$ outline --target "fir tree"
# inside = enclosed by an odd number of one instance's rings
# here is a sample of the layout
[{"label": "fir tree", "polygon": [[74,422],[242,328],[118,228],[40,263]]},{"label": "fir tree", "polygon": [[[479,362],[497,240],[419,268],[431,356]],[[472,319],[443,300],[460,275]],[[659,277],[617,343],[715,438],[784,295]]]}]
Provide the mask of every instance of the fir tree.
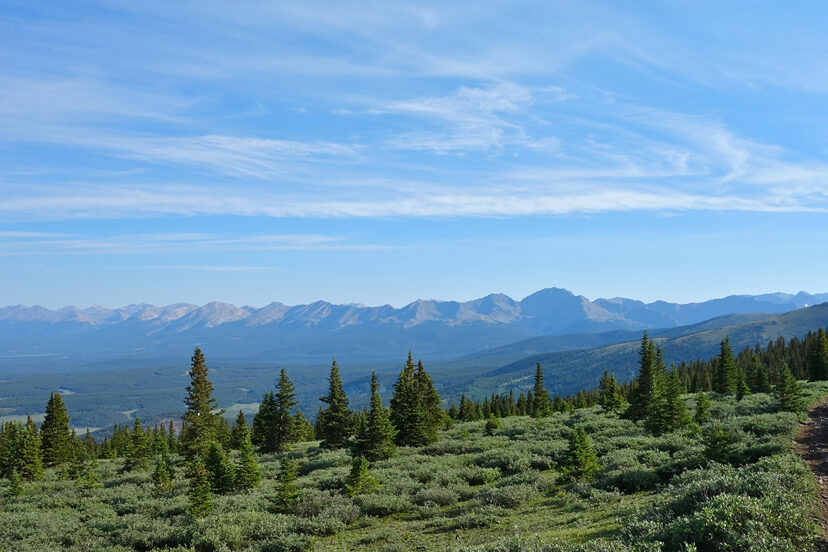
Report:
[{"label": "fir tree", "polygon": [[131,444],[129,456],[124,466],[124,470],[143,469],[149,468],[149,459],[151,454],[149,437],[144,431],[139,417],[135,417],[131,438]]},{"label": "fir tree", "polygon": [[275,440],[273,436],[274,431],[273,426],[273,421],[276,417],[276,405],[273,391],[267,391],[264,395],[255,416],[254,416],[251,434],[251,439],[254,445],[258,447],[264,452],[273,452]]},{"label": "fir tree", "polygon": [[222,416],[218,418],[216,434],[216,441],[221,445],[223,449],[229,449],[231,440],[231,430],[229,422],[225,417]]},{"label": "fir tree", "polygon": [[779,383],[776,387],[775,392],[780,404],[780,410],[791,412],[800,412],[805,409],[805,406],[801,389],[799,384],[793,376],[787,363],[783,361],[779,374]]},{"label": "fir tree", "polygon": [[249,429],[246,418],[240,409],[232,428],[230,438],[230,447],[235,450],[237,450],[241,447],[243,436],[247,434],[249,439]]},{"label": "fir tree", "polygon": [[274,510],[278,513],[289,514],[293,512],[299,499],[299,493],[296,486],[297,468],[296,462],[286,457],[281,460],[279,473],[277,477],[277,493],[273,501]]},{"label": "fir tree", "polygon": [[621,390],[614,375],[605,370],[602,378],[599,383],[599,403],[607,412],[617,413],[622,411],[626,407],[626,402],[621,392]]},{"label": "fir tree", "polygon": [[809,358],[809,372],[811,380],[824,380],[828,379],[828,338],[823,328],[819,327]]},{"label": "fir tree", "polygon": [[419,398],[420,406],[423,412],[423,431],[422,440],[423,444],[435,442],[438,438],[437,433],[438,429],[443,425],[444,413],[441,407],[441,399],[434,386],[432,380],[423,367],[422,361],[418,361],[415,377],[417,392]]},{"label": "fir tree", "polygon": [[317,437],[321,439],[321,447],[330,449],[341,448],[346,446],[353,432],[352,414],[348,407],[348,398],[344,391],[337,363],[333,359],[329,379],[329,391],[327,395],[319,399],[328,406],[322,411],[322,419]]},{"label": "fir tree", "polygon": [[380,487],[380,483],[378,479],[371,474],[369,470],[369,462],[363,457],[357,457],[353,459],[350,473],[345,482],[344,489],[346,494],[351,497],[363,494],[370,494]]},{"label": "fir tree", "polygon": [[568,449],[564,457],[562,465],[562,472],[572,478],[578,479],[589,480],[593,478],[595,473],[601,468],[597,460],[597,456],[592,447],[590,439],[583,428],[577,428],[570,434]]},{"label": "fir tree", "polygon": [[187,477],[190,482],[190,488],[188,494],[190,505],[190,512],[193,517],[201,517],[211,514],[213,507],[213,498],[211,490],[210,476],[200,456],[195,456],[190,462]]},{"label": "fir tree", "polygon": [[369,409],[355,440],[352,452],[354,456],[363,456],[372,462],[389,458],[395,454],[396,448],[393,442],[395,435],[395,430],[390,421],[389,414],[382,403],[376,373],[373,371],[371,382],[371,395]]},{"label": "fir tree", "polygon": [[157,457],[152,476],[152,480],[154,484],[156,492],[163,495],[167,495],[171,493],[173,489],[171,468],[170,465],[169,460],[166,455],[159,455]]},{"label": "fir tree", "polygon": [[271,450],[274,452],[281,452],[286,450],[288,444],[291,440],[293,418],[292,417],[292,410],[297,404],[294,384],[290,380],[287,376],[284,367],[280,372],[280,377],[276,384],[276,392],[274,395],[274,417],[272,424]]},{"label": "fir tree", "polygon": [[394,387],[394,391],[390,403],[390,419],[396,430],[395,443],[401,446],[420,446],[426,443],[426,413],[421,403],[411,351]]},{"label": "fir tree", "polygon": [[167,431],[168,448],[169,452],[173,454],[177,453],[178,449],[178,440],[176,439],[175,428],[172,418],[169,422],[168,433]]},{"label": "fir tree", "polygon": [[517,415],[522,416],[527,415],[527,401],[525,393],[521,392],[517,401],[516,410],[517,408]]},{"label": "fir tree", "polygon": [[738,382],[738,370],[731,348],[729,337],[727,337],[721,344],[717,370],[714,385],[714,391],[721,393],[728,393],[735,392]]},{"label": "fir tree", "polygon": [[250,434],[246,425],[243,426],[245,430],[240,437],[239,456],[235,471],[235,476],[236,487],[242,490],[247,491],[259,486],[261,479],[261,471],[255,457],[253,445],[251,441]]},{"label": "fir tree", "polygon": [[685,428],[690,424],[690,418],[686,410],[685,403],[681,400],[682,388],[682,384],[678,374],[674,369],[667,377],[664,396],[664,402],[660,424],[660,430],[663,432],[670,432]]},{"label": "fir tree", "polygon": [[216,494],[225,494],[232,491],[235,483],[235,475],[233,466],[220,444],[215,440],[211,445],[205,461],[205,466],[209,475],[209,479],[212,492]]},{"label": "fir tree", "polygon": [[187,409],[182,419],[184,423],[179,440],[179,444],[184,454],[189,457],[196,455],[206,455],[212,442],[216,439],[218,422],[223,412],[216,412],[217,404],[212,395],[213,385],[207,378],[208,368],[201,350],[197,347],[194,351],[191,361],[191,368],[188,374],[192,380],[186,389],[188,393],[185,402]]},{"label": "fir tree", "polygon": [[549,415],[551,411],[548,393],[544,385],[544,381],[543,370],[540,362],[537,362],[535,380],[533,389],[534,395],[532,411],[532,415],[537,418],[541,418]]},{"label": "fir tree", "polygon": [[96,458],[92,457],[87,457],[80,472],[78,479],[80,486],[84,489],[102,488],[102,486],[98,473],[99,466]]},{"label": "fir tree", "polygon": [[766,367],[757,354],[753,359],[756,382],[754,389],[755,392],[762,393],[770,393],[772,390]]},{"label": "fir tree", "polygon": [[9,487],[7,492],[9,497],[15,497],[19,496],[23,494],[24,489],[21,476],[19,472],[13,469],[9,477],[10,482]]},{"label": "fir tree", "polygon": [[639,351],[639,374],[637,380],[637,386],[631,396],[630,406],[627,413],[635,420],[650,420],[657,419],[662,387],[660,368],[657,364],[654,343],[650,340],[645,330]]},{"label": "fir tree", "polygon": [[732,434],[718,422],[708,427],[704,434],[704,441],[705,447],[704,456],[710,461],[714,461],[720,463],[728,463],[733,453],[733,446],[734,438]]},{"label": "fir tree", "polygon": [[710,419],[710,409],[712,404],[710,399],[706,393],[697,393],[696,407],[694,415],[694,421],[700,425]]},{"label": "fir tree", "polygon": [[29,481],[40,481],[43,477],[41,440],[36,427],[31,417],[27,417],[27,422],[25,428],[22,433],[22,437],[20,451],[20,476]]},{"label": "fir tree", "polygon": [[314,426],[304,415],[300,409],[297,409],[292,421],[291,440],[297,442],[307,442],[315,440],[315,433]]},{"label": "fir tree", "polygon": [[739,402],[746,396],[751,394],[750,388],[747,382],[747,378],[745,372],[742,370],[737,370],[737,374],[736,397]]},{"label": "fir tree", "polygon": [[43,451],[43,463],[48,466],[56,466],[67,462],[72,454],[72,446],[71,433],[69,427],[69,417],[60,393],[51,393],[46,409],[45,417],[41,427],[41,439]]}]

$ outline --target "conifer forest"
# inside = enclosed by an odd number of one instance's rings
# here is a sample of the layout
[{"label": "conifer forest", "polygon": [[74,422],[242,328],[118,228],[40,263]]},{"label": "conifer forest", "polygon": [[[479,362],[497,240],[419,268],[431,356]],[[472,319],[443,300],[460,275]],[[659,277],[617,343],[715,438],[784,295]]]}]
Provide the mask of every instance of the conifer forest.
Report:
[{"label": "conifer forest", "polygon": [[795,453],[791,443],[809,408],[828,396],[828,338],[821,328],[802,339],[778,340],[734,353],[726,338],[717,357],[666,367],[662,348],[644,332],[640,345],[638,377],[621,383],[608,370],[591,390],[564,397],[547,393],[542,364],[538,363],[530,390],[446,402],[440,397],[427,370],[410,352],[392,389],[381,390],[375,374],[370,380],[370,403],[361,410],[351,409],[336,361],[331,364],[327,389],[314,418],[297,409],[295,387],[285,369],[275,375],[254,416],[218,410],[206,357],[198,347],[192,354],[181,417],[146,427],[137,416],[131,425],[116,426],[102,439],[76,434],[60,393],[51,393],[41,424],[8,422],[0,433],[0,551],[294,551],[314,550],[621,551],[638,552],[749,551],[800,552],[817,549],[816,484],[809,467]]}]

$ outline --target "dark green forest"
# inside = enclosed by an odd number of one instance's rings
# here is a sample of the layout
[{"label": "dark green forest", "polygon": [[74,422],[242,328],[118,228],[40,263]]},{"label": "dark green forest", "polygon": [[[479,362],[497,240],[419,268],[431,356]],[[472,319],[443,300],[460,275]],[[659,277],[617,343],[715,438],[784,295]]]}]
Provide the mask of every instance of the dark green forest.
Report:
[{"label": "dark green forest", "polygon": [[220,410],[206,357],[198,348],[191,357],[185,401],[176,417],[145,427],[140,418],[116,427],[102,439],[73,431],[71,413],[59,392],[51,393],[42,422],[6,422],[0,431],[0,550],[167,550],[190,551],[395,550],[704,551],[759,550],[814,551],[818,536],[814,515],[816,488],[812,473],[792,451],[791,440],[806,408],[828,394],[828,340],[822,328],[801,338],[781,339],[734,353],[726,337],[713,358],[668,367],[660,344],[645,333],[639,344],[637,378],[621,383],[607,370],[593,389],[563,396],[548,392],[543,364],[537,362],[529,390],[444,402],[429,371],[410,354],[384,402],[376,373],[366,383],[364,407],[353,408],[335,360],[313,416],[297,408],[296,386],[284,368],[270,381],[253,416]]}]

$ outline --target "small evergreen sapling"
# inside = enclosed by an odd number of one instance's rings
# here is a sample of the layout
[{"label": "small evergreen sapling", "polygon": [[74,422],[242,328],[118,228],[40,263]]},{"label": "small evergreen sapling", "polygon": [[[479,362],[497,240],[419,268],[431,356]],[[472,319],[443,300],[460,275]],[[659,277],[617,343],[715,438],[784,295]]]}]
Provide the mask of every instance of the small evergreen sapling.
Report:
[{"label": "small evergreen sapling", "polygon": [[490,413],[485,425],[485,431],[487,435],[494,435],[499,428],[499,422],[497,418],[496,418]]},{"label": "small evergreen sapling", "polygon": [[696,407],[694,415],[694,421],[699,424],[705,423],[710,417],[711,400],[706,393],[697,393]]},{"label": "small evergreen sapling", "polygon": [[156,460],[155,467],[153,471],[152,478],[157,494],[167,495],[171,493],[173,489],[172,479],[172,475],[168,457],[165,455],[159,455]]},{"label": "small evergreen sapling", "polygon": [[281,513],[288,514],[294,511],[299,499],[299,492],[296,486],[297,470],[297,465],[295,461],[286,457],[281,460],[279,473],[277,477],[277,493],[273,500],[274,509],[276,513]]},{"label": "small evergreen sapling", "polygon": [[563,473],[572,478],[584,480],[591,480],[595,474],[601,467],[598,462],[596,453],[592,447],[590,439],[586,432],[583,428],[577,428],[569,435],[569,445],[561,467]]},{"label": "small evergreen sapling", "polygon": [[352,497],[358,495],[371,493],[380,487],[380,481],[370,473],[368,460],[361,456],[353,459],[350,473],[345,482],[344,489],[346,494]]},{"label": "small evergreen sapling", "polygon": [[254,450],[249,431],[245,431],[240,437],[239,456],[235,471],[236,477],[236,487],[241,490],[247,491],[259,486],[261,479],[261,471],[255,457]]},{"label": "small evergreen sapling", "polygon": [[235,479],[234,468],[220,444],[215,440],[211,445],[205,462],[205,466],[209,475],[210,483],[212,491],[217,494],[225,494],[230,492],[234,489]]},{"label": "small evergreen sapling", "polygon": [[190,488],[188,494],[190,505],[190,512],[193,517],[203,517],[210,514],[213,509],[213,498],[211,490],[210,476],[205,466],[203,461],[199,456],[195,456],[190,462],[187,477],[190,482]]}]

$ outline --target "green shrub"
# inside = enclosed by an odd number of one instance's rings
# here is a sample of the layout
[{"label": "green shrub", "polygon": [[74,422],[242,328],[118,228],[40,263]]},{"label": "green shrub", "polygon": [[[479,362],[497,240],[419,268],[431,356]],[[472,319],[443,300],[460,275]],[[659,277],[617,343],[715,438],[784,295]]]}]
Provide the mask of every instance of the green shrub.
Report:
[{"label": "green shrub", "polygon": [[416,494],[413,499],[413,503],[417,505],[423,505],[429,503],[441,506],[446,506],[457,503],[458,499],[457,494],[450,489],[441,487],[433,487],[423,489]]},{"label": "green shrub", "polygon": [[534,485],[524,484],[517,485],[502,487],[491,487],[483,489],[478,496],[480,503],[484,505],[492,505],[507,508],[515,508],[532,500],[538,495]]}]

